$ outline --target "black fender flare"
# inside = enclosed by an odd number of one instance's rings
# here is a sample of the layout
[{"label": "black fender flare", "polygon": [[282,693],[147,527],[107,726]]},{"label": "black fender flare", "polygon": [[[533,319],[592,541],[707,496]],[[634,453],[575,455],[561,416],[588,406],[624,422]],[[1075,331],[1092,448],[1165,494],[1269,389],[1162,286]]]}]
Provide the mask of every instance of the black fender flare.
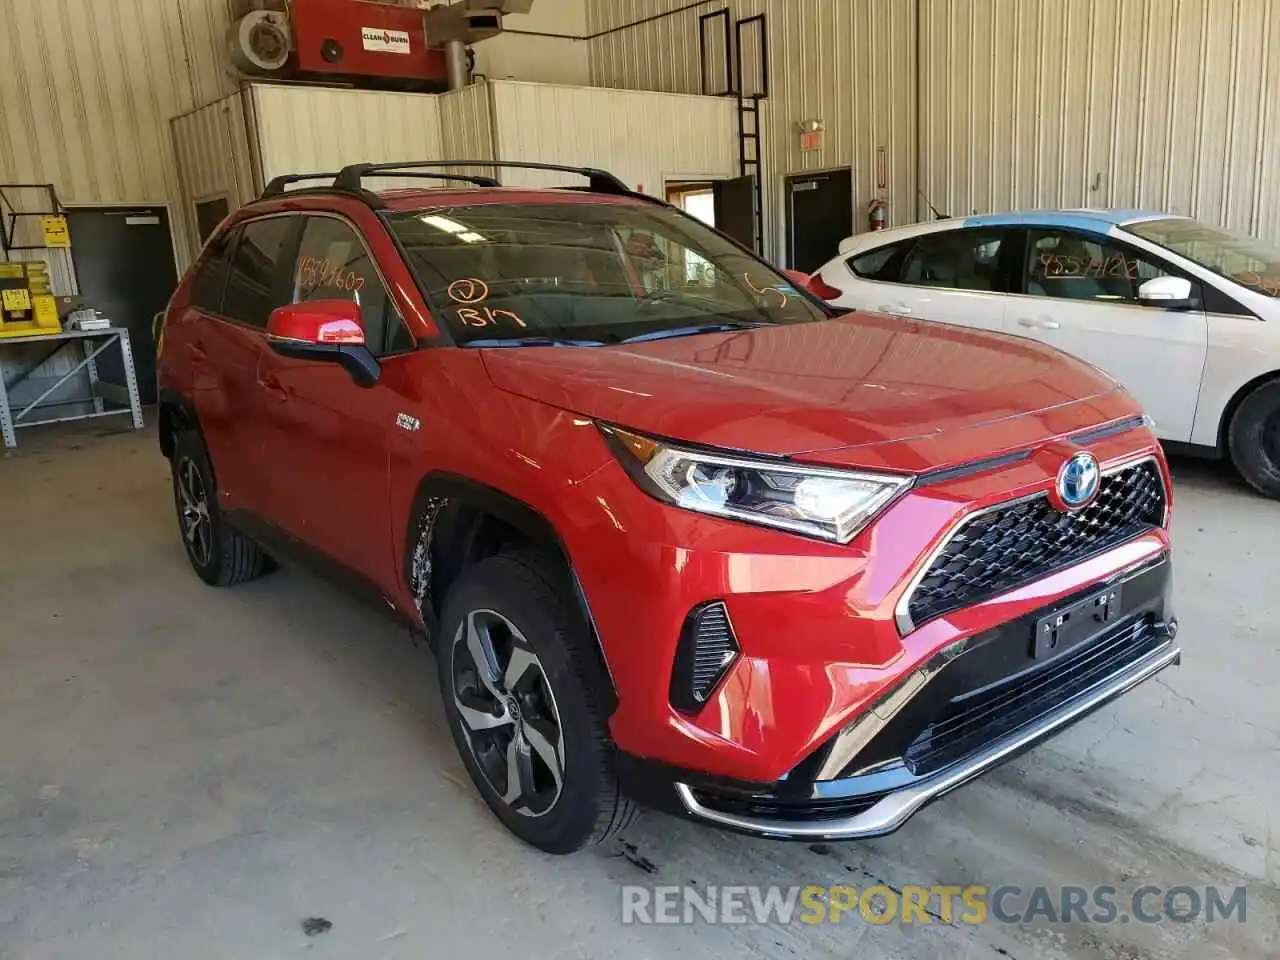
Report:
[{"label": "black fender flare", "polygon": [[563,560],[579,610],[591,634],[593,655],[587,680],[605,711],[611,715],[618,703],[618,694],[604,651],[599,631],[571,556],[553,523],[528,503],[499,489],[463,476],[446,472],[434,472],[426,475],[419,484],[410,512],[402,550],[402,576],[407,587],[412,590],[411,581],[416,535],[425,514],[435,504],[461,502],[490,514],[534,541],[545,544],[557,552]]}]

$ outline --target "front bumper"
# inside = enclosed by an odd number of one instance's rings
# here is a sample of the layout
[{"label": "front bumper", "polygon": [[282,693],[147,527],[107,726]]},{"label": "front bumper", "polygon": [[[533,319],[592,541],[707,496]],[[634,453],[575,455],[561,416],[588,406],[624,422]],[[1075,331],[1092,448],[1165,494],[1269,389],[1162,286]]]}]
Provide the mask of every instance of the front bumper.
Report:
[{"label": "front bumper", "polygon": [[[775,783],[752,783],[705,775],[624,754],[618,766],[624,790],[642,803],[709,824],[757,836],[809,840],[875,837],[894,831],[923,806],[1055,734],[1180,660],[1175,621],[1167,605],[1171,576],[1167,556],[1111,580],[1128,599],[1120,618],[1062,655],[1030,666],[1015,661],[1040,617],[1064,607],[1056,603],[997,628],[958,649],[939,651],[936,673],[898,698],[892,711],[861,746],[854,763],[842,764],[842,775],[829,776],[837,735]],[[992,683],[980,674],[994,663],[1015,669]],[[971,736],[948,736],[959,722],[969,725]],[[955,666],[978,650],[967,667]],[[952,706],[957,702],[971,705],[958,713]]]}]

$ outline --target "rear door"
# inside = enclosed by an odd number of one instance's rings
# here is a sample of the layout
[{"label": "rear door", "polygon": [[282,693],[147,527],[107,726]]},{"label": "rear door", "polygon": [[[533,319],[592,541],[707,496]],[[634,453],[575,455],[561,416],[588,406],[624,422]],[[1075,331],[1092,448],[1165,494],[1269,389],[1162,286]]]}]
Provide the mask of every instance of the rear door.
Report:
[{"label": "rear door", "polygon": [[1017,265],[1016,232],[1001,228],[977,228],[944,231],[921,236],[892,269],[889,278],[882,273],[871,286],[874,290],[869,307],[875,311],[995,331],[1003,331],[1008,294],[1012,286],[1012,274]]},{"label": "rear door", "polygon": [[288,300],[297,302],[346,298],[360,305],[367,346],[381,359],[382,375],[372,388],[359,387],[338,364],[285,358],[267,348],[262,355],[258,378],[263,392],[264,472],[269,484],[269,509],[273,521],[288,533],[390,594],[395,580],[389,507],[389,474],[393,443],[408,447],[420,425],[409,414],[418,404],[403,388],[413,383],[406,366],[416,347],[356,224],[335,214],[307,214],[296,261],[291,265]]},{"label": "rear door", "polygon": [[1108,237],[1059,228],[1027,230],[1026,254],[1020,276],[1021,295],[1010,298],[1008,331],[1044,342],[1086,360],[1110,374],[1129,390],[1156,422],[1156,431],[1164,440],[1190,441],[1207,353],[1207,322],[1204,310],[1174,310],[1139,303],[1137,290],[1143,282],[1164,275],[1190,278],[1204,303],[1199,282],[1161,259]]}]

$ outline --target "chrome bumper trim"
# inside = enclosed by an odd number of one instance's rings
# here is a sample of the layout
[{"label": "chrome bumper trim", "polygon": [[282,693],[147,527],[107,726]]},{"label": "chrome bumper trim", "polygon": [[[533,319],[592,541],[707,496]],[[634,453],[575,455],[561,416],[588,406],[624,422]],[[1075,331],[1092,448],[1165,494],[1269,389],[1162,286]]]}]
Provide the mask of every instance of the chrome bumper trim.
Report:
[{"label": "chrome bumper trim", "polygon": [[1061,706],[1030,726],[953,766],[939,772],[935,778],[889,795],[861,814],[846,818],[805,822],[743,816],[719,812],[702,804],[688,785],[676,782],[675,789],[688,813],[695,818],[763,837],[791,839],[831,840],[875,837],[892,832],[928,802],[960,786],[1020,751],[1036,743],[1077,718],[1105,704],[1179,661],[1182,651],[1170,642],[1081,697]]}]

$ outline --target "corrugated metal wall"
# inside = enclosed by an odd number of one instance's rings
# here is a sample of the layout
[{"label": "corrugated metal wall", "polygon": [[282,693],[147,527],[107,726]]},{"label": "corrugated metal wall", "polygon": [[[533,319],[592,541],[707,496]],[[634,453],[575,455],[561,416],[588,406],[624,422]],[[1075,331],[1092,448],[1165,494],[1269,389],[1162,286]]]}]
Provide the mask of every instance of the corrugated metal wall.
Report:
[{"label": "corrugated metal wall", "polygon": [[[1271,238],[1280,236],[1280,4],[1273,0],[918,0],[900,0],[723,0],[590,41],[593,82],[610,86],[700,92],[698,17],[723,7],[736,19],[766,13],[772,94],[764,106],[769,247],[775,257],[782,253],[782,179],[796,170],[852,165],[858,223],[875,188],[876,148],[886,147],[891,218],[901,224],[929,215],[916,186],[944,212],[1079,205],[1156,207],[1188,213]],[[589,0],[588,30],[597,32],[685,6],[685,0]],[[801,153],[792,123],[819,118],[827,124],[827,148],[816,154]],[[917,119],[916,78],[922,86]]]},{"label": "corrugated metal wall", "polygon": [[[501,81],[490,84],[494,113],[495,140],[499,158],[587,165],[607,168],[633,187],[642,186],[646,192],[663,195],[665,179],[730,177],[736,165],[735,117],[733,104],[724,99],[587,87],[548,85]],[[505,183],[535,186],[582,182],[578,178],[511,171],[502,175]]]},{"label": "corrugated metal wall", "polygon": [[[255,84],[249,86],[257,139],[254,145],[263,181],[286,173],[335,170],[348,163],[442,158],[441,127],[437,96],[422,94],[394,93],[283,85]],[[375,186],[383,189],[412,182],[387,180],[380,180]]]},{"label": "corrugated metal wall", "polygon": [[199,202],[225,196],[231,211],[253,198],[257,191],[246,123],[243,95],[237,92],[189,113],[173,119],[171,129],[179,174],[182,203],[187,214],[188,238],[191,250],[199,249],[200,241],[196,229],[195,207]]},{"label": "corrugated metal wall", "polygon": [[[0,0],[0,180],[55,182],[63,201],[70,204],[162,204],[177,196],[177,174],[168,119],[228,90],[229,80],[222,71],[221,34],[226,22],[226,0]],[[183,211],[174,209],[173,220],[181,238]]]},{"label": "corrugated metal wall", "polygon": [[953,213],[1042,206],[1131,206],[1173,210],[1273,238],[1280,234],[1280,4],[1266,0],[923,0],[921,22],[923,189],[939,208]]},{"label": "corrugated metal wall", "polygon": [[[725,6],[734,20],[766,15],[770,96],[762,103],[767,253],[781,263],[784,243],[784,177],[799,172],[850,167],[853,173],[855,222],[861,222],[866,204],[874,197],[888,198],[893,219],[903,223],[915,219],[916,150],[915,129],[915,6],[911,0],[732,0],[724,4],[711,4],[591,41],[593,83],[615,86],[700,93],[699,16]],[[593,0],[588,28],[596,32],[687,5],[676,0]],[[803,153],[794,123],[821,118],[827,128],[823,150]],[[744,86],[749,93],[757,81],[758,42],[750,32],[744,36]],[[885,189],[878,187],[878,150],[884,148]]]},{"label": "corrugated metal wall", "polygon": [[[440,95],[438,99],[442,141],[445,153],[452,159],[496,159],[490,84],[480,83]],[[486,175],[492,173],[491,169],[475,168],[460,168],[459,172]]]}]

